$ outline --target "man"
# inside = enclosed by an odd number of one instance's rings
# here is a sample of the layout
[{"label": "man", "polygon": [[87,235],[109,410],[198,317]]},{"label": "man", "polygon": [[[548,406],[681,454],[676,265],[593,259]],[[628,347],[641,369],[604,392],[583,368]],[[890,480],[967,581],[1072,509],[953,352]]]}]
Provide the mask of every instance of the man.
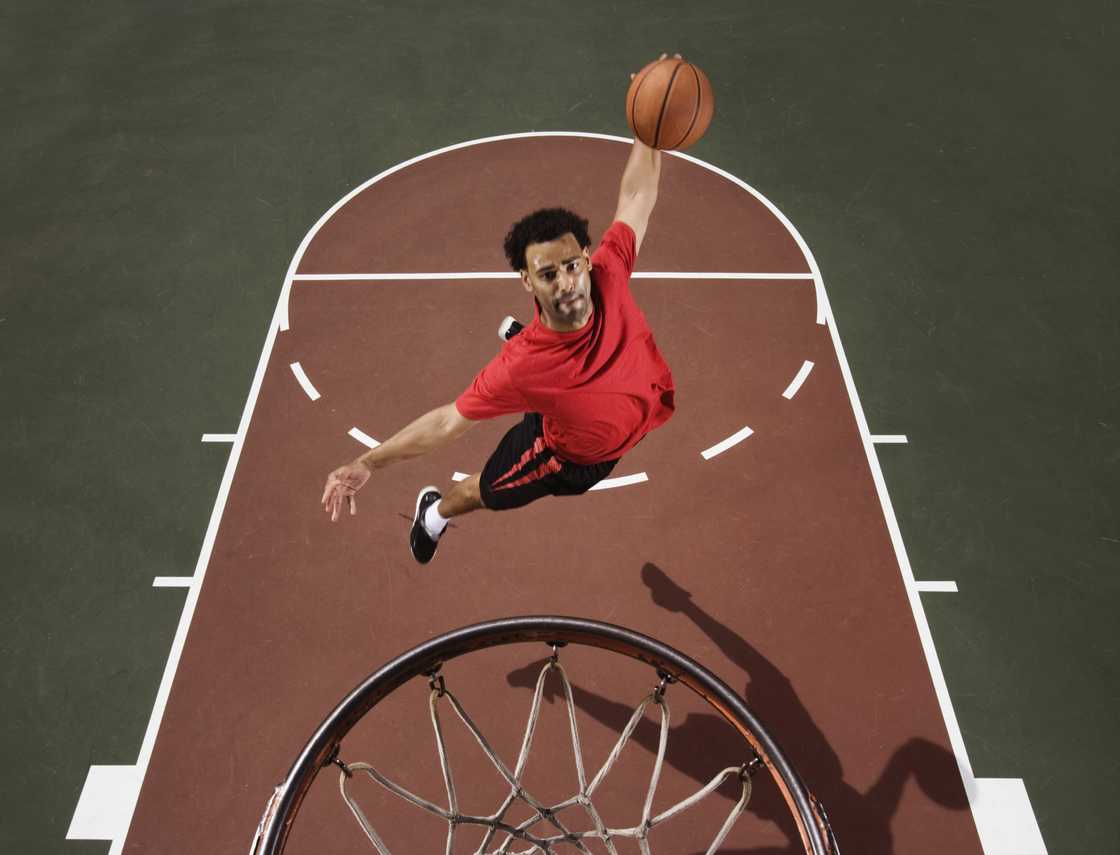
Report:
[{"label": "man", "polygon": [[514,224],[505,240],[506,257],[537,305],[534,321],[509,340],[456,401],[427,412],[381,445],[329,474],[321,501],[334,522],[345,505],[356,514],[355,494],[378,468],[422,455],[454,440],[480,420],[514,412],[526,413],[523,421],[508,432],[482,471],[454,485],[444,496],[434,487],[424,487],[418,497],[409,542],[416,561],[429,562],[449,519],[478,509],[505,510],[521,506],[546,495],[579,495],[609,474],[621,456],[673,414],[673,378],[629,289],[629,279],[656,200],[662,153],[635,140],[623,174],[615,218],[592,256],[586,221],[566,209],[542,209]]}]

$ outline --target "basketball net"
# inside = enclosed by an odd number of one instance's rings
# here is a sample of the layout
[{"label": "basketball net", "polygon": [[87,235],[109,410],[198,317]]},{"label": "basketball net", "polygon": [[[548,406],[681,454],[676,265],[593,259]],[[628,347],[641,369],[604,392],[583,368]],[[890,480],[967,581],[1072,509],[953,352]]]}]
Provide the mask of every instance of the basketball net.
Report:
[{"label": "basketball net", "polygon": [[[705,854],[714,855],[747,806],[751,795],[751,775],[762,762],[756,758],[748,763],[723,769],[700,789],[657,815],[652,815],[652,806],[664,762],[671,714],[664,693],[671,678],[663,674],[661,684],[639,703],[602,766],[589,782],[586,776],[571,686],[555,651],[539,672],[518,758],[512,770],[500,759],[454,694],[446,687],[443,676],[430,674],[429,710],[447,797],[447,807],[440,806],[413,793],[388,778],[369,763],[337,763],[341,768],[339,790],[373,847],[382,855],[390,855],[390,851],[348,789],[353,776],[361,773],[405,801],[447,822],[446,854],[451,855],[457,835],[474,826],[483,833],[475,855],[527,855],[540,852],[553,853],[558,844],[569,844],[590,855],[584,840],[599,839],[611,855],[619,855],[613,841],[619,838],[635,839],[643,855],[651,855],[649,840],[651,830],[699,803],[731,777],[739,778],[742,792]],[[523,780],[540,713],[545,680],[555,670],[563,687],[579,791],[557,804],[543,804],[524,787]],[[639,823],[633,827],[609,828],[593,801],[594,794],[612,770],[650,704],[659,710],[660,726],[658,747]],[[462,813],[444,738],[440,709],[449,705],[509,787],[509,791],[493,815],[479,816]],[[593,829],[573,832],[560,813],[581,808],[593,824]],[[519,803],[528,807],[532,816],[516,824],[506,820],[507,813]]]}]

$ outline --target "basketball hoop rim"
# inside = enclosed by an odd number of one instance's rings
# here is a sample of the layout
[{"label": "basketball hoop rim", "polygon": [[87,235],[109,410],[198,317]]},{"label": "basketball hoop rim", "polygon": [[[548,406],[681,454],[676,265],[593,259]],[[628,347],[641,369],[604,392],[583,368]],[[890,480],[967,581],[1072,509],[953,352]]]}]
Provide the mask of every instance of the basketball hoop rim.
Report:
[{"label": "basketball hoop rim", "polygon": [[356,723],[385,697],[411,679],[431,672],[459,656],[489,647],[530,642],[577,644],[608,650],[642,661],[696,692],[734,727],[759,755],[789,805],[808,851],[816,855],[830,855],[809,792],[777,743],[737,693],[704,666],[662,642],[626,627],[588,619],[562,616],[516,616],[482,622],[441,634],[399,655],[366,678],[341,701],[316,730],[269,801],[250,855],[281,855],[295,815],[320,769],[331,762],[339,745]]}]

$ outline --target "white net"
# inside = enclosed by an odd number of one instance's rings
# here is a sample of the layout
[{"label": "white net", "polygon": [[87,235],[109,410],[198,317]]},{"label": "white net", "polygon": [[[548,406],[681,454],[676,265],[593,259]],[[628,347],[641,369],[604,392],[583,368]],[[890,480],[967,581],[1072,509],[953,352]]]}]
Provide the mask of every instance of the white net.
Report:
[{"label": "white net", "polygon": [[[518,756],[512,770],[496,753],[454,694],[447,689],[442,677],[432,677],[429,707],[447,799],[446,807],[434,803],[397,784],[367,762],[341,764],[340,791],[373,847],[382,855],[390,855],[390,851],[351,793],[348,785],[355,774],[365,775],[393,794],[447,823],[446,855],[453,855],[459,837],[473,828],[479,839],[474,855],[526,855],[538,852],[553,853],[560,844],[570,846],[589,854],[588,841],[599,840],[611,855],[618,855],[614,840],[634,839],[644,855],[651,855],[649,836],[654,828],[693,807],[731,778],[739,778],[742,792],[708,847],[707,855],[716,852],[750,801],[751,774],[757,762],[724,768],[700,789],[654,816],[653,804],[665,758],[671,713],[664,695],[668,677],[638,704],[601,767],[589,781],[586,775],[571,686],[556,654],[543,665],[537,678],[531,707]],[[544,804],[525,788],[523,780],[541,710],[545,682],[553,670],[561,679],[579,790],[559,803]],[[617,762],[651,704],[658,708],[660,729],[657,750],[638,825],[612,828],[603,818],[592,799]],[[449,705],[509,787],[508,792],[492,815],[474,815],[462,812],[439,714],[442,706]],[[583,810],[592,828],[576,831],[568,815]],[[516,805],[529,808],[529,818],[517,823],[509,819]]]}]

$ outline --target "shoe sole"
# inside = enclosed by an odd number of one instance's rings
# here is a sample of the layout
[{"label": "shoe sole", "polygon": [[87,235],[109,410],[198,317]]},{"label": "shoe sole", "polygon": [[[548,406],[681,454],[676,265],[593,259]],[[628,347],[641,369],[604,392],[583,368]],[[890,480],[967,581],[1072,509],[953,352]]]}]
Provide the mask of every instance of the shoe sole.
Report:
[{"label": "shoe sole", "polygon": [[509,334],[512,326],[520,323],[512,316],[506,316],[501,323],[498,329],[498,336],[503,341],[508,341],[513,337]]}]

